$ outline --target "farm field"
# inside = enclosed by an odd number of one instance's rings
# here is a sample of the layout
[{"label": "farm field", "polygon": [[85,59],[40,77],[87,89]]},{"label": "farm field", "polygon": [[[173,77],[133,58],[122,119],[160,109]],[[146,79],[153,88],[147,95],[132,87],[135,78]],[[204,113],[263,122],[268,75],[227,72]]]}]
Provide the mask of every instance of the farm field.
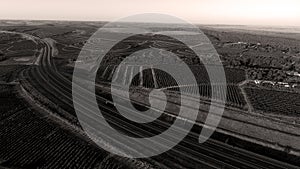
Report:
[{"label": "farm field", "polygon": [[284,115],[290,117],[299,117],[300,113],[300,95],[299,93],[295,93],[280,91],[278,91],[263,89],[246,87],[245,90],[247,94],[247,95],[250,99],[251,103],[255,110],[264,111],[262,112],[269,113],[273,113],[279,115]]},{"label": "farm field", "polygon": [[[201,61],[189,47],[168,36],[156,34],[140,34],[125,39],[115,45],[103,59],[98,70],[90,67],[97,75],[95,81],[96,100],[108,123],[124,134],[135,137],[150,136],[163,132],[178,118],[183,125],[190,123],[188,117],[177,117],[179,106],[189,107],[189,103],[198,102],[202,103],[194,126],[186,138],[177,146],[165,153],[151,158],[131,159],[116,156],[97,146],[83,131],[74,108],[72,85],[74,65],[86,62],[77,58],[85,44],[97,44],[97,40],[88,38],[106,22],[70,22],[40,21],[35,24],[22,22],[17,25],[3,24],[0,28],[0,103],[0,167],[13,169],[40,168],[148,168],[178,169],[183,168],[231,168],[243,165],[250,168],[270,167],[289,168],[299,166],[300,148],[299,140],[300,116],[300,56],[299,39],[281,33],[277,37],[275,33],[265,35],[261,32],[222,29],[204,25],[198,25],[212,43],[221,58],[217,65],[214,59],[208,57]],[[120,91],[116,95],[123,103],[132,102],[133,106],[142,112],[149,109],[149,93],[154,89],[164,92],[170,101],[162,116],[152,123],[138,124],[123,117],[118,111],[110,93],[112,84]],[[216,92],[217,98],[225,98],[225,109],[221,122],[211,139],[204,144],[199,144],[197,138],[208,115],[209,105],[220,106],[218,99],[212,98],[212,91]],[[219,80],[211,83],[203,61],[213,68],[224,68],[226,84]],[[195,84],[190,84],[186,75],[181,71],[183,62],[187,65],[195,77],[201,100],[195,100]],[[177,83],[171,75],[154,67],[157,66],[176,66],[176,74],[182,79],[182,83]],[[181,31],[179,27],[168,27],[160,28],[159,25],[143,25],[151,30]],[[149,48],[160,48],[175,54],[178,58],[169,57],[165,51],[137,53],[135,52]],[[129,85],[131,94],[128,100],[122,96],[124,85]],[[106,34],[116,35],[119,29],[110,28]],[[182,34],[184,38],[192,40],[189,34]],[[88,90],[90,85],[83,85],[82,90]],[[192,102],[178,102],[182,98]],[[128,105],[122,105],[124,110],[128,111]],[[88,77],[90,72],[81,72]],[[83,99],[88,99],[83,95],[79,95]]]},{"label": "farm field", "polygon": [[[111,165],[111,161],[116,161],[121,160],[114,157],[107,158],[108,153],[100,150],[88,140],[80,138],[81,137],[60,126],[60,124],[55,123],[48,117],[42,116],[34,110],[32,108],[18,93],[17,86],[11,85],[0,85],[1,90],[0,95],[0,137],[6,139],[0,139],[0,166],[8,168],[59,168],[94,168],[99,167],[100,163],[103,162],[102,167],[107,168]],[[126,166],[126,162],[124,162],[122,166]]]},{"label": "farm field", "polygon": [[[177,84],[171,76],[164,72],[157,69],[147,68],[141,73],[143,78],[142,83],[140,79],[141,75],[139,74],[134,77],[131,83],[132,85],[137,87],[142,86],[149,89],[155,88],[158,89],[167,89],[171,90],[178,91],[178,85],[179,85],[183,93],[193,95],[196,93],[192,89],[194,88],[189,86],[191,84]],[[242,69],[230,68],[225,68],[226,79],[228,84],[227,91],[227,99],[228,103],[227,106],[231,106],[235,107],[244,108],[246,104],[242,93],[238,83],[243,82],[246,78],[245,73]],[[123,85],[129,85],[129,78],[133,76],[133,72],[137,72],[143,66],[135,66],[127,65],[121,66],[120,70],[117,70],[117,66],[111,65],[105,67],[101,67],[98,71],[103,73],[99,74],[102,82],[104,81],[109,82],[113,80],[116,84]],[[196,79],[198,83],[199,87],[200,96],[204,99],[209,100],[211,96],[211,88],[214,87],[216,91],[220,91],[218,94],[221,99],[224,95],[222,87],[225,87],[220,84],[210,84],[209,78],[205,71],[204,67],[198,66],[191,66],[192,71],[197,74]],[[116,72],[116,78],[112,80],[112,75]],[[154,83],[154,77],[156,80],[156,86]],[[182,75],[182,79],[185,79],[184,75]]]}]

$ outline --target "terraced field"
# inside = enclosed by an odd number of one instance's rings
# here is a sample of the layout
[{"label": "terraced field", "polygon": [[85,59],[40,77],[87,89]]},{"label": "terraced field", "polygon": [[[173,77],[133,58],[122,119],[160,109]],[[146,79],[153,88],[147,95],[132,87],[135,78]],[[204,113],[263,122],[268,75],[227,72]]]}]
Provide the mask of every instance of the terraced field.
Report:
[{"label": "terraced field", "polygon": [[3,33],[1,30],[0,35],[0,63],[1,65],[20,64],[32,64],[35,60],[39,53],[39,49],[41,48],[41,44],[40,44],[29,37],[22,36],[21,34],[15,34],[8,31],[4,31]]}]

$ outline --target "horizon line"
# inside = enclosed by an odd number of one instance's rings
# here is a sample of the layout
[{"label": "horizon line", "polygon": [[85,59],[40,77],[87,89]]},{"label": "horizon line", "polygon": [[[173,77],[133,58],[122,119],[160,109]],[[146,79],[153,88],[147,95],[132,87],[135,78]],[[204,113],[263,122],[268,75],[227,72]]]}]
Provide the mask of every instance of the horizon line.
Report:
[{"label": "horizon line", "polygon": [[[102,22],[106,23],[113,22],[118,22],[116,21],[98,20],[80,20],[68,19],[70,20],[64,19],[14,19],[16,18],[10,19],[5,18],[0,18],[0,21],[28,21],[41,22],[45,21],[52,22],[90,22]],[[191,22],[189,21],[187,22],[195,25],[212,26],[255,26],[280,27],[299,27],[300,29],[300,25],[285,25],[269,24],[264,25],[256,24],[236,24],[218,23],[209,23]],[[142,21],[144,22],[138,21],[129,21],[131,22],[125,21],[121,21],[124,23],[147,23],[166,24],[181,24],[179,23],[171,23],[173,22],[168,23],[162,22],[152,22]]]}]

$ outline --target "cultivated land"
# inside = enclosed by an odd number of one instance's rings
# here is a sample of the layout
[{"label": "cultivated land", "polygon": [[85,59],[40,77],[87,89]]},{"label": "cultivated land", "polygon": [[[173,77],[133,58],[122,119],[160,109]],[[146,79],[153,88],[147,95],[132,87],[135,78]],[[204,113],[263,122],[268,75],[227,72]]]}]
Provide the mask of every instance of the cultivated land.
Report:
[{"label": "cultivated land", "polygon": [[[188,105],[200,101],[201,105],[197,121],[189,135],[178,145],[171,150],[155,157],[144,159],[129,159],[113,155],[96,146],[86,135],[81,128],[74,110],[72,98],[72,75],[77,56],[85,43],[94,43],[89,38],[105,22],[94,22],[2,21],[0,28],[0,113],[1,138],[0,143],[0,167],[15,168],[203,168],[270,168],[295,168],[299,167],[300,145],[300,41],[297,31],[288,29],[272,30],[268,29],[220,26],[199,26],[208,37],[220,55],[225,72],[227,85],[210,83],[207,73],[200,61],[190,50],[175,40],[162,35],[139,35],[126,39],[114,46],[97,71],[96,90],[98,104],[109,124],[121,132],[134,137],[151,136],[163,132],[178,118],[182,120],[182,126],[189,122],[189,117],[177,117],[179,106],[185,106],[191,109]],[[163,115],[153,123],[145,124],[137,124],[122,117],[117,111],[112,101],[110,93],[111,82],[117,83],[117,98],[124,99],[123,85],[130,85],[130,98],[134,106],[140,110],[146,110],[150,107],[148,97],[152,89],[162,90],[167,95],[169,102]],[[197,140],[211,104],[218,106],[220,102],[211,99],[211,91],[215,88],[219,97],[226,96],[222,91],[227,88],[225,112],[220,124],[211,139],[202,145]],[[190,83],[177,84],[171,76],[163,71],[152,68],[153,65],[141,63],[149,60],[153,64],[180,65],[182,61],[188,64],[198,83],[201,100],[195,100],[195,93]],[[163,48],[176,54],[181,60],[173,60],[163,53],[145,53],[141,56],[135,56],[125,64],[118,67],[121,62],[129,53],[150,47]],[[162,29],[159,25],[147,24],[143,26],[151,30],[184,31],[178,26],[166,27]],[[179,96],[186,101],[179,105]],[[113,28],[106,33],[117,34]],[[143,69],[137,76],[132,73]],[[184,79],[186,75],[176,72]],[[184,35],[188,39],[192,39],[189,34]]]}]

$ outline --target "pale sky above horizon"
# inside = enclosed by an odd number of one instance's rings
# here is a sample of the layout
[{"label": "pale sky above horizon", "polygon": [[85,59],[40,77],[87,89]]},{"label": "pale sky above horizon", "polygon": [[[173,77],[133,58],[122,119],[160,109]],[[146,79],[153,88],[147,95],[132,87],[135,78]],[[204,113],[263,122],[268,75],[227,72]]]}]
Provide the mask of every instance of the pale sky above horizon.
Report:
[{"label": "pale sky above horizon", "polygon": [[300,0],[0,0],[0,19],[29,20],[70,20],[93,21],[111,21],[134,14],[145,13],[162,13],[172,15],[188,21],[192,23],[209,24],[224,24],[247,25],[268,25],[291,26],[300,26]]}]

